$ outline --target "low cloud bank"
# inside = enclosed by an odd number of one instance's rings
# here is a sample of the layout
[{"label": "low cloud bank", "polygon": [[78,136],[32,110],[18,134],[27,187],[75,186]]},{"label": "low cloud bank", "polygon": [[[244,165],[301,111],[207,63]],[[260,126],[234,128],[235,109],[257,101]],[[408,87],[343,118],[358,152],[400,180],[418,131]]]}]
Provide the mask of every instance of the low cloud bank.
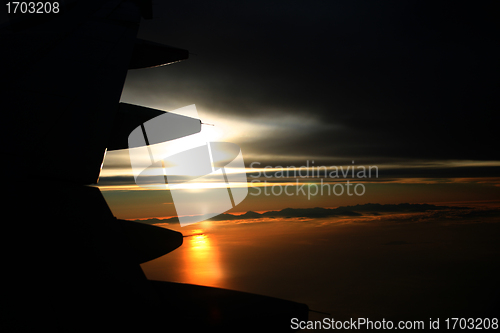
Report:
[{"label": "low cloud bank", "polygon": [[[365,215],[377,215],[385,213],[418,213],[448,211],[455,217],[458,215],[464,218],[500,217],[500,209],[476,210],[468,207],[446,206],[438,206],[430,204],[412,204],[408,203],[394,204],[379,204],[369,203],[365,204],[352,206],[342,206],[335,208],[323,208],[319,207],[313,208],[287,208],[277,211],[269,211],[261,213],[250,211],[240,215],[225,213],[209,219],[211,221],[251,220],[269,218],[316,218],[339,217],[357,217]],[[179,223],[177,217],[163,219],[153,218],[145,220],[135,220],[138,222],[150,224],[168,223],[175,224]]]}]

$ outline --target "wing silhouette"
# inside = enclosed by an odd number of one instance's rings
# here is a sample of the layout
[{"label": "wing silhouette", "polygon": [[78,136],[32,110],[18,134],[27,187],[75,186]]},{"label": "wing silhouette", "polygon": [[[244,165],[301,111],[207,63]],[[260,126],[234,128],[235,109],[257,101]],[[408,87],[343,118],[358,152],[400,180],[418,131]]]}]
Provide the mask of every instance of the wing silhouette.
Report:
[{"label": "wing silhouette", "polygon": [[171,230],[119,220],[114,217],[98,188],[90,186],[97,183],[106,149],[126,149],[127,136],[132,129],[159,115],[162,111],[119,103],[127,71],[131,69],[159,66],[187,59],[188,51],[136,38],[140,20],[152,17],[152,1],[88,0],[83,1],[59,1],[60,12],[50,14],[9,13],[9,21],[1,26],[0,38],[2,51],[0,95],[1,99],[5,202],[3,261],[6,279],[2,298],[7,307],[7,325],[18,331],[34,331],[43,328],[60,331],[80,331],[170,328],[176,323],[187,324],[195,322],[198,329],[212,328],[242,331],[240,324],[252,329],[270,324],[289,331],[291,317],[307,318],[307,305],[221,289],[147,280],[139,264],[167,253],[182,245],[182,234]]}]

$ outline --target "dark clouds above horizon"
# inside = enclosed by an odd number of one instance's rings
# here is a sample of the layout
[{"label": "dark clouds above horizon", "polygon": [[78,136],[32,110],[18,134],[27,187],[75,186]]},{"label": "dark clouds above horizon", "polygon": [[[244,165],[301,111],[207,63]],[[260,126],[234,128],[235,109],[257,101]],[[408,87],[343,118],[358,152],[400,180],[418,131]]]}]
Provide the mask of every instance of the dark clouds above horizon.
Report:
[{"label": "dark clouds above horizon", "polygon": [[[248,220],[257,221],[267,219],[273,219],[284,220],[297,218],[302,219],[343,218],[355,218],[365,216],[380,216],[385,215],[383,220],[387,222],[405,223],[426,222],[430,220],[438,220],[444,222],[459,221],[461,222],[465,221],[480,222],[485,219],[491,219],[498,222],[500,215],[500,211],[497,207],[483,208],[459,206],[442,206],[430,204],[413,204],[409,203],[393,204],[387,204],[369,203],[367,204],[359,204],[352,206],[340,206],[336,208],[326,208],[322,207],[308,208],[287,208],[277,211],[268,211],[260,213],[252,211],[248,211],[243,214],[239,214],[223,213],[208,220],[209,221],[241,221]],[[163,219],[154,218],[135,220],[137,222],[149,224],[179,224],[177,216]]]},{"label": "dark clouds above horizon", "polygon": [[[496,127],[493,117],[498,108],[498,60],[497,25],[491,1],[471,4],[467,2],[394,1],[278,2],[196,2],[155,4],[155,20],[142,22],[140,37],[187,49],[194,53],[188,61],[160,68],[129,72],[123,97],[126,101],[170,109],[192,104],[225,117],[236,117],[244,121],[277,124],[286,117],[294,116],[299,122],[266,134],[255,133],[239,143],[244,153],[255,155],[281,156],[293,161],[293,156],[318,156],[326,160],[347,159],[380,161],[397,158],[412,160],[498,160]],[[300,118],[313,120],[310,126],[300,126]]]}]

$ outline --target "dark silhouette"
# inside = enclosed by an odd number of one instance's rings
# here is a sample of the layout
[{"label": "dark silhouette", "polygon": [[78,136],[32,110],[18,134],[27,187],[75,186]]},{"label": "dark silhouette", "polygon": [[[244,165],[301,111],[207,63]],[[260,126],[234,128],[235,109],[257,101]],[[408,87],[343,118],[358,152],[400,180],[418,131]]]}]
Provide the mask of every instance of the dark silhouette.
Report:
[{"label": "dark silhouette", "polygon": [[4,175],[5,202],[3,256],[5,282],[2,297],[8,311],[3,317],[9,331],[83,331],[169,329],[182,325],[238,331],[260,327],[273,327],[277,330],[290,330],[290,317],[307,318],[308,310],[306,305],[267,297],[213,288],[177,284],[147,280],[139,264],[170,252],[182,244],[182,235],[178,232],[128,221],[116,220],[97,187],[88,186],[97,183],[106,148],[123,149],[128,130],[157,115],[161,111],[141,109],[125,120],[119,100],[128,69],[158,66],[187,59],[187,51],[136,39],[140,18],[151,18],[151,0],[122,1],[92,0],[88,1],[63,1],[60,13],[47,15],[9,15],[10,22],[1,27],[2,56],[1,92],[3,123],[3,162],[8,167]]}]

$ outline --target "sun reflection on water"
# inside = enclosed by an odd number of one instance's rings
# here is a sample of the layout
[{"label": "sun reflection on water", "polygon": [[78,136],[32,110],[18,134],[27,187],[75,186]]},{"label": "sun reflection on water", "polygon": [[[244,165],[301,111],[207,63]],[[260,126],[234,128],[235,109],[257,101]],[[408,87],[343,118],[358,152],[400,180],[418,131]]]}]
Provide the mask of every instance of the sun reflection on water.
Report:
[{"label": "sun reflection on water", "polygon": [[185,267],[184,272],[185,275],[183,280],[187,283],[211,286],[217,286],[220,284],[223,274],[220,263],[218,250],[209,235],[203,233],[203,230],[193,230],[192,236],[186,237],[183,245],[184,249],[184,263]]}]

